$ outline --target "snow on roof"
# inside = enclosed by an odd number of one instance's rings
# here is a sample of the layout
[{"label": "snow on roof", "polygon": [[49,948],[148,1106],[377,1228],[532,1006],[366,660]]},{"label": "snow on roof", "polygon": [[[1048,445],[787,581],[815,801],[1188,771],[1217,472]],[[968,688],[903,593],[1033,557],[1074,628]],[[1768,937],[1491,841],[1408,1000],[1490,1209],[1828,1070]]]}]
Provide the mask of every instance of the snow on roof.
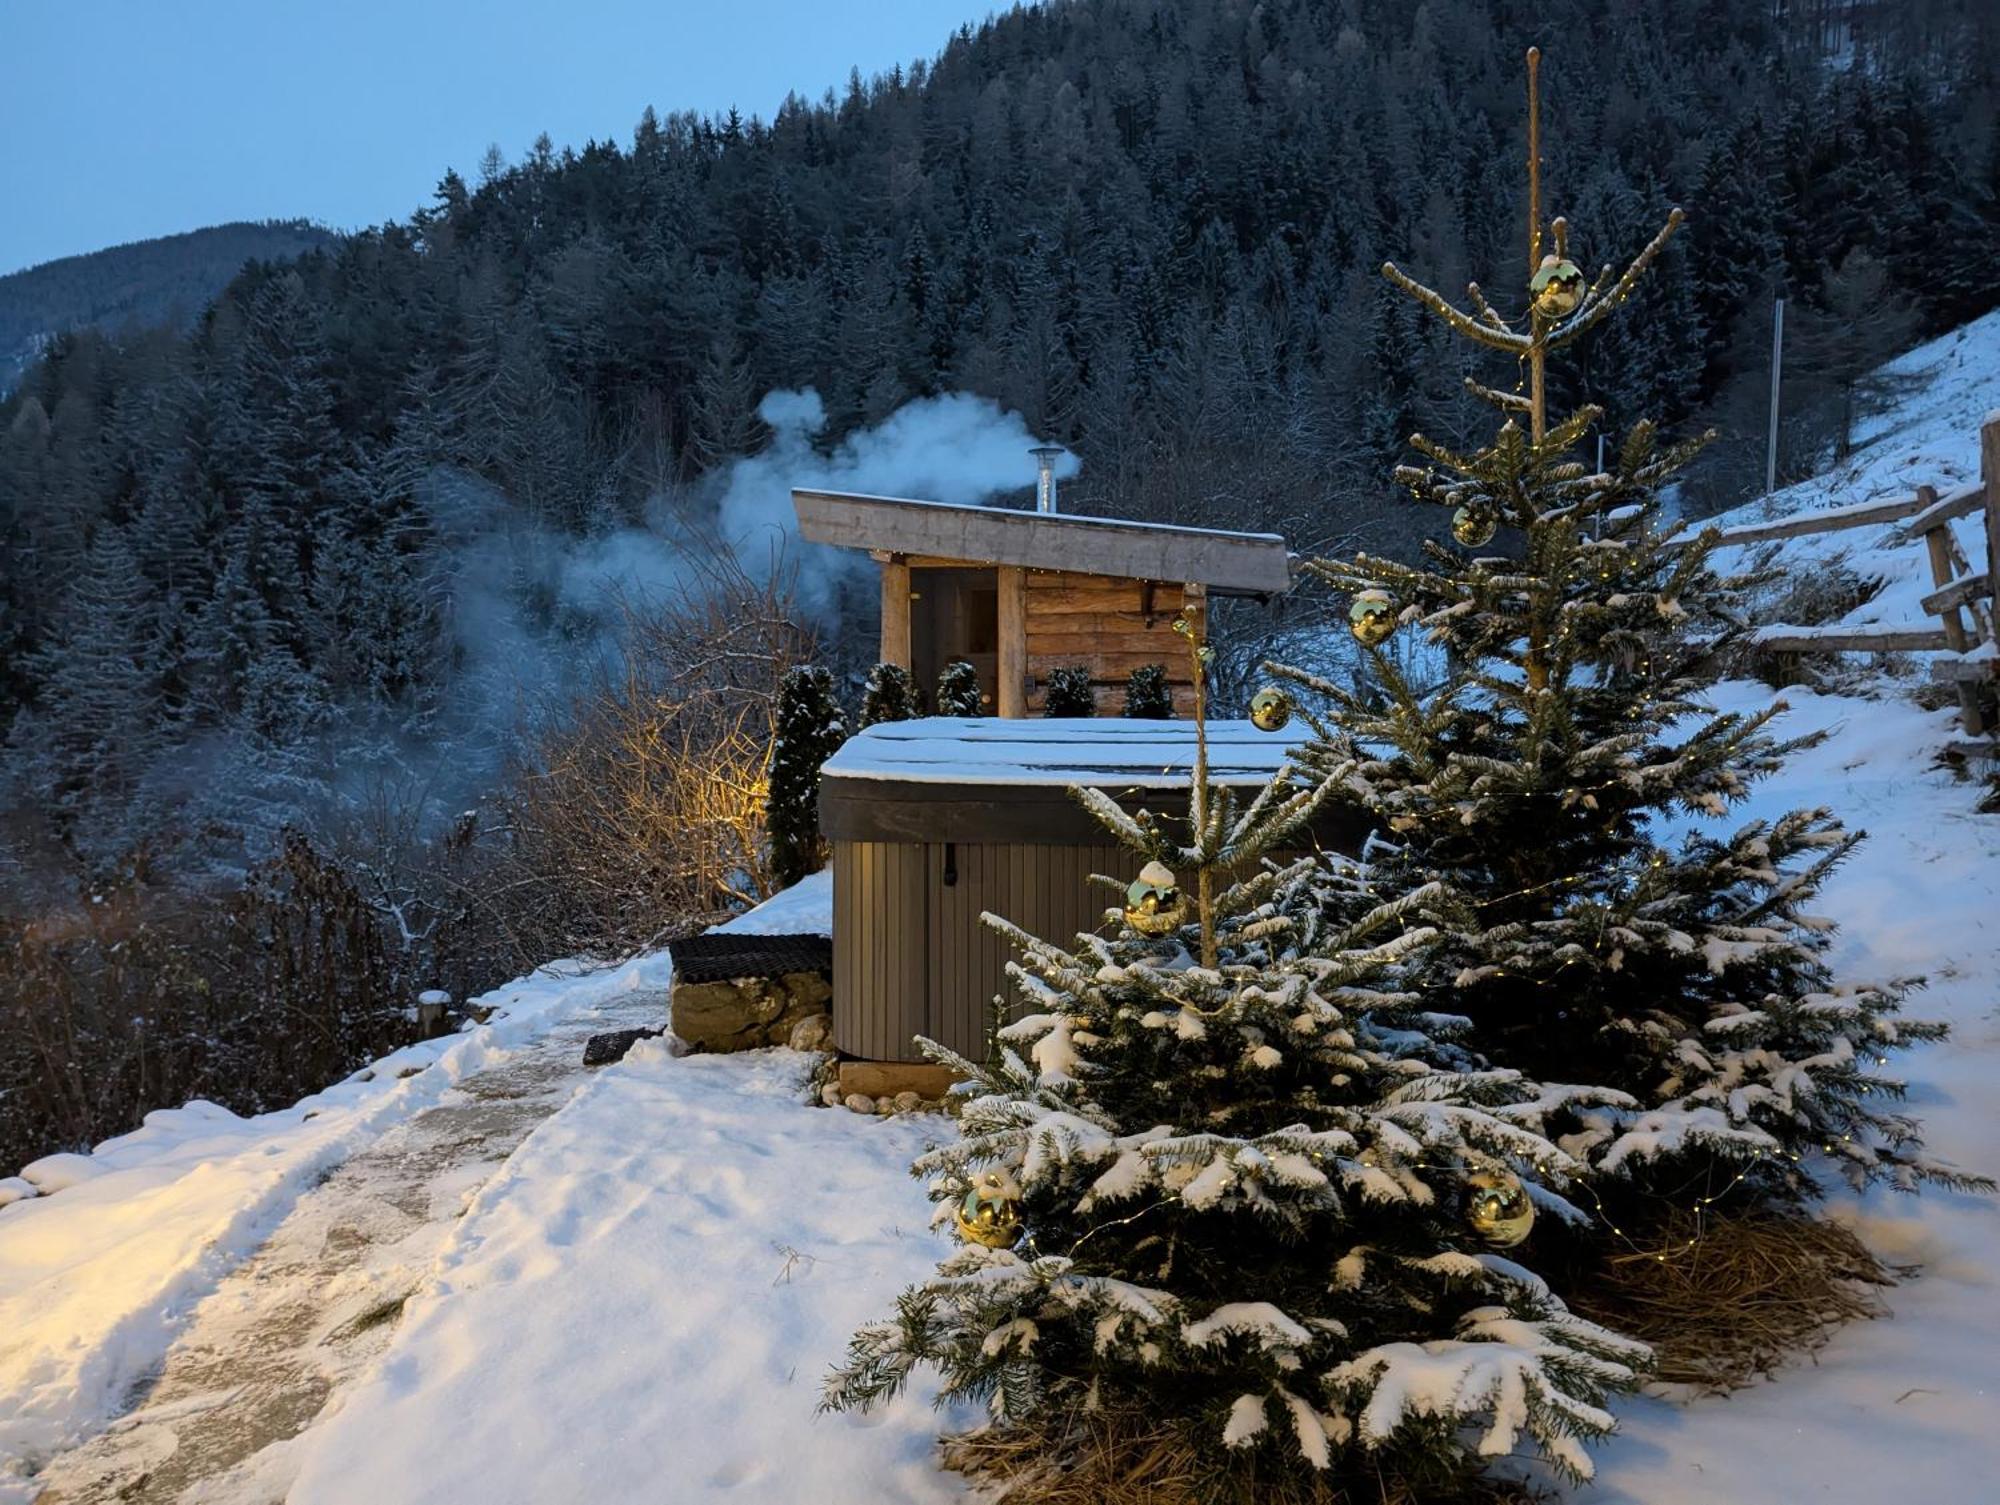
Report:
[{"label": "snow on roof", "polygon": [[[1112,788],[1176,788],[1186,784],[1196,756],[1193,722],[1100,717],[1027,719],[933,717],[874,725],[853,736],[822,768],[823,777],[856,779],[1065,787],[1078,784]],[[1276,773],[1305,736],[1306,728],[1293,735],[1260,732],[1247,720],[1211,720],[1207,726],[1211,777],[1217,784],[1260,785]]]}]

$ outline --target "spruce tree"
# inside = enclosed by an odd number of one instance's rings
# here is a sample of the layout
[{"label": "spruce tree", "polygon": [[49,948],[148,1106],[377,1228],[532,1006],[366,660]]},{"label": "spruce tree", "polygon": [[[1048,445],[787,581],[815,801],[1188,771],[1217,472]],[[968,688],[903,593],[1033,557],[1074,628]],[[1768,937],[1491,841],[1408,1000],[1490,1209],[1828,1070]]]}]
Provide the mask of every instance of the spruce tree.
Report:
[{"label": "spruce tree", "polygon": [[1095,694],[1089,669],[1083,666],[1060,666],[1050,671],[1044,697],[1044,715],[1051,718],[1070,717],[1089,717],[1095,715]]},{"label": "spruce tree", "polygon": [[1123,712],[1125,717],[1133,719],[1172,719],[1174,714],[1173,698],[1163,665],[1146,665],[1132,671],[1128,679]]},{"label": "spruce tree", "polygon": [[940,673],[935,694],[935,713],[940,716],[957,717],[974,717],[982,714],[981,693],[976,670],[972,664],[962,659],[949,662]]},{"label": "spruce tree", "polygon": [[[1566,1108],[1555,1123],[1564,1147],[1638,1190],[1673,1188],[1703,1205],[1747,1177],[1752,1194],[1811,1195],[1802,1157],[1821,1151],[1857,1182],[1965,1179],[1923,1158],[1913,1124],[1887,1107],[1903,1085],[1875,1071],[1894,1048],[1942,1036],[1943,1026],[1898,1018],[1903,985],[1837,981],[1825,963],[1831,925],[1809,909],[1819,888],[1860,839],[1823,808],[1685,836],[1672,830],[1678,816],[1722,817],[1796,748],[1769,730],[1783,703],[1754,714],[1717,713],[1700,699],[1719,649],[1736,631],[1730,586],[1709,567],[1716,534],[1678,535],[1662,515],[1662,490],[1698,444],[1662,445],[1649,423],[1637,423],[1601,474],[1572,455],[1600,414],[1590,407],[1546,423],[1544,363],[1616,310],[1681,221],[1678,209],[1626,270],[1539,300],[1510,319],[1474,284],[1468,313],[1387,265],[1387,277],[1472,342],[1513,356],[1525,370],[1525,393],[1468,384],[1507,415],[1491,445],[1467,454],[1415,435],[1425,465],[1399,468],[1395,478],[1417,501],[1450,510],[1460,548],[1431,545],[1417,564],[1364,555],[1310,568],[1354,600],[1368,671],[1359,690],[1295,672],[1335,706],[1314,757],[1325,767],[1358,770],[1348,786],[1394,846],[1370,876],[1380,894],[1444,881],[1469,904],[1420,963],[1411,984],[1473,1023],[1468,1043],[1493,1064],[1542,1080],[1608,1086],[1622,1101]],[[1435,688],[1413,685],[1378,644],[1388,631],[1422,632],[1455,669]],[[1549,262],[1567,269],[1567,226],[1551,225]],[[1545,271],[1542,223],[1531,210],[1530,268]]]},{"label": "spruce tree", "polygon": [[1449,900],[1434,886],[1374,905],[1354,876],[1272,858],[1357,769],[1325,768],[1305,782],[1284,771],[1245,804],[1208,777],[1204,707],[1198,698],[1186,829],[1084,789],[1077,796],[1129,853],[1154,904],[1128,904],[1116,929],[1056,945],[989,915],[1019,954],[1008,970],[1026,1012],[997,1030],[990,1063],[972,1063],[926,1041],[925,1053],[969,1078],[957,1138],[915,1162],[945,1223],[966,1239],[930,1279],[904,1292],[892,1319],[860,1330],[827,1385],[826,1407],[868,1406],[897,1394],[920,1363],[943,1372],[943,1397],[985,1401],[998,1427],[1041,1440],[1057,1463],[1083,1417],[1154,1435],[1163,1428],[1198,1461],[1201,1499],[1332,1499],[1392,1477],[1424,1500],[1452,1500],[1486,1457],[1508,1454],[1524,1436],[1566,1474],[1590,1474],[1583,1441],[1611,1429],[1603,1395],[1634,1380],[1644,1348],[1569,1313],[1529,1269],[1492,1251],[1520,1234],[1467,1215],[1481,1187],[1498,1186],[1555,1217],[1581,1217],[1552,1185],[1579,1168],[1540,1128],[1555,1095],[1511,1072],[1463,1072],[1436,1063],[1453,1022],[1429,1013],[1400,975],[1435,935],[1416,920]]},{"label": "spruce tree", "polygon": [[832,675],[822,666],[797,666],[787,671],[780,684],[776,734],[771,751],[767,787],[766,821],[773,881],[787,888],[824,864],[824,850],[818,818],[820,767],[846,740],[845,721],[834,699]]},{"label": "spruce tree", "polygon": [[923,714],[920,694],[909,671],[897,665],[879,662],[871,671],[865,685],[859,723],[865,728],[879,723],[913,719]]}]

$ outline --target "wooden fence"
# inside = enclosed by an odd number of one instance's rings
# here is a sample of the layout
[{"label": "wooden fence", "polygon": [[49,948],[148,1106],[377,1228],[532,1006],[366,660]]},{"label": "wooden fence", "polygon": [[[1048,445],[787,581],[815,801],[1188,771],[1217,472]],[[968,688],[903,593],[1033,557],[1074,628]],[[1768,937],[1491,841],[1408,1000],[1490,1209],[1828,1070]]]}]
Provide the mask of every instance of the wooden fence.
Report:
[{"label": "wooden fence", "polygon": [[[1978,737],[1990,730],[1982,690],[2000,678],[2000,646],[1996,646],[1994,581],[2000,578],[2000,414],[1995,414],[1981,429],[1981,480],[1941,494],[1932,486],[1920,486],[1909,496],[1809,513],[1776,521],[1721,530],[1721,545],[1745,545],[1898,522],[1903,539],[1925,543],[1935,589],[1920,602],[1925,613],[1937,619],[1938,626],[1867,626],[1790,631],[1778,627],[1759,634],[1758,646],[1773,653],[1813,654],[1906,651],[1936,652],[1942,656],[1932,664],[1932,677],[1957,686],[1962,727],[1968,736]],[[1975,569],[1956,542],[1950,523],[1977,512],[1984,512],[1984,558]],[[1990,743],[1977,750],[1991,753]]]}]

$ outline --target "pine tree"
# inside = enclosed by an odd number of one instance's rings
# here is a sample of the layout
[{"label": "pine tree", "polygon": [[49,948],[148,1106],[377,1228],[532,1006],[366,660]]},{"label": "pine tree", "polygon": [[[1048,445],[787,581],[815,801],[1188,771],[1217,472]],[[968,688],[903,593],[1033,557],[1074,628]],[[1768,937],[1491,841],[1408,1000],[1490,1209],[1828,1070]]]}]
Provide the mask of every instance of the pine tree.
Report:
[{"label": "pine tree", "polygon": [[920,695],[909,671],[897,665],[881,663],[872,668],[865,685],[860,720],[863,728],[885,722],[913,719],[923,714]]},{"label": "pine tree", "polygon": [[972,717],[982,715],[981,694],[976,670],[972,664],[964,660],[953,660],[940,672],[935,697],[936,715],[952,717]]},{"label": "pine tree", "polygon": [[[1452,1022],[1427,1013],[1399,976],[1434,934],[1414,921],[1446,900],[1434,887],[1374,905],[1352,872],[1329,876],[1312,861],[1269,860],[1357,770],[1326,768],[1311,782],[1282,773],[1245,805],[1209,779],[1201,699],[1185,835],[1092,789],[1077,796],[1145,869],[1153,907],[1129,907],[1114,935],[1083,934],[1067,949],[989,916],[1020,956],[1008,969],[1026,1013],[997,1029],[991,1062],[975,1064],[925,1041],[926,1054],[970,1078],[956,1139],[917,1160],[943,1225],[956,1222],[967,1244],[900,1299],[894,1319],[861,1329],[827,1384],[826,1407],[868,1406],[896,1395],[920,1363],[943,1372],[943,1397],[985,1401],[1002,1433],[1016,1428],[1062,1458],[1066,1430],[1087,1414],[1155,1435],[1164,1427],[1199,1460],[1203,1498],[1304,1500],[1393,1477],[1425,1500],[1451,1500],[1485,1457],[1509,1452],[1524,1435],[1568,1474],[1591,1472],[1582,1441],[1611,1429],[1604,1393],[1633,1382],[1644,1348],[1570,1314],[1529,1269],[1489,1252],[1462,1209],[1484,1178],[1559,1218],[1582,1216],[1550,1184],[1579,1168],[1539,1127],[1555,1098],[1512,1072],[1461,1072],[1437,1063]],[[1179,897],[1160,861],[1195,877],[1196,902]]]},{"label": "pine tree", "polygon": [[1128,679],[1123,712],[1125,717],[1133,719],[1173,719],[1174,703],[1163,665],[1146,665],[1132,671]]},{"label": "pine tree", "polygon": [[824,851],[818,817],[820,767],[846,739],[845,721],[834,699],[832,674],[821,666],[797,666],[787,671],[780,685],[776,735],[770,755],[766,816],[773,879],[786,888],[823,865]]},{"label": "pine tree", "polygon": [[[1495,1065],[1545,1080],[1616,1088],[1623,1103],[1564,1111],[1561,1143],[1639,1190],[1692,1184],[1704,1200],[1745,1177],[1773,1196],[1811,1195],[1801,1157],[1822,1150],[1855,1181],[1964,1180],[1922,1156],[1913,1124],[1883,1106],[1902,1085],[1873,1071],[1893,1048],[1942,1036],[1943,1026],[1897,1018],[1902,985],[1836,982],[1824,962],[1830,926],[1808,908],[1820,886],[1860,839],[1822,809],[1676,840],[1667,825],[1679,813],[1720,818],[1795,748],[1768,731],[1782,704],[1756,714],[1715,713],[1699,697],[1717,653],[1738,632],[1729,585],[1708,566],[1716,535],[1676,536],[1662,517],[1661,490],[1698,444],[1661,445],[1648,423],[1637,423],[1602,474],[1570,456],[1599,415],[1592,407],[1544,424],[1544,362],[1617,309],[1681,221],[1678,210],[1621,276],[1608,267],[1566,308],[1544,301],[1510,320],[1474,285],[1468,313],[1387,265],[1388,278],[1475,343],[1503,351],[1528,366],[1529,394],[1473,387],[1507,415],[1492,445],[1465,455],[1416,435],[1426,465],[1399,468],[1396,479],[1418,501],[1453,510],[1466,549],[1432,546],[1417,565],[1364,555],[1311,568],[1357,601],[1357,635],[1369,642],[1386,627],[1425,634],[1457,669],[1438,688],[1419,691],[1376,645],[1360,691],[1295,673],[1336,707],[1318,755],[1340,769],[1361,764],[1352,789],[1398,847],[1373,874],[1381,892],[1442,881],[1468,900],[1470,923],[1451,927],[1424,960],[1418,985],[1473,1021],[1469,1043]],[[1567,225],[1555,220],[1550,261],[1566,262]],[[1507,529],[1505,552],[1486,551],[1496,525]],[[1544,265],[1537,217],[1529,264]],[[1365,616],[1384,591],[1387,615]]]},{"label": "pine tree", "polygon": [[1051,718],[1074,717],[1090,717],[1096,714],[1095,693],[1089,669],[1084,666],[1058,666],[1049,672],[1044,699],[1044,715]]}]

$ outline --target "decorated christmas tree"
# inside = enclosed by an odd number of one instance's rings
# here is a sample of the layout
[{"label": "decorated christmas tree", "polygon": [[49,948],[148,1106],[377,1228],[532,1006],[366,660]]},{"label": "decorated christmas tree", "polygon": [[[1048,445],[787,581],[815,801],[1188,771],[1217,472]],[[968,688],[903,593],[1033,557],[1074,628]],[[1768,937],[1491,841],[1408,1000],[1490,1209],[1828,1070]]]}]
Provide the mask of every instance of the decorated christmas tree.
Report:
[{"label": "decorated christmas tree", "polygon": [[1468,1498],[1486,1460],[1530,1442],[1568,1474],[1589,1474],[1585,1441],[1610,1429],[1604,1394],[1632,1382],[1646,1350],[1568,1312],[1531,1271],[1498,1252],[1523,1240],[1536,1216],[1582,1217],[1558,1190],[1579,1167],[1540,1127],[1560,1098],[1510,1071],[1461,1071],[1442,1064],[1456,1022],[1428,1013],[1400,975],[1435,935],[1424,917],[1452,906],[1436,886],[1373,904],[1352,872],[1279,856],[1354,772],[1326,766],[1311,780],[1283,772],[1246,801],[1210,780],[1197,629],[1180,622],[1196,660],[1195,757],[1185,820],[1126,810],[1102,792],[1078,793],[1139,869],[1104,932],[1057,944],[987,915],[1019,951],[1009,970],[1025,1012],[998,1028],[992,1061],[974,1064],[926,1042],[928,1055],[966,1075],[958,1138],[918,1160],[942,1225],[963,1241],[932,1278],[904,1292],[893,1318],[860,1331],[827,1386],[828,1407],[866,1406],[897,1394],[920,1364],[942,1372],[942,1395],[985,1401],[994,1423],[960,1458],[1032,1456],[1052,1470],[1088,1469],[1107,1432],[1138,1452],[1161,1448],[1178,1460],[1183,1499],[1294,1500],[1377,1498],[1384,1478],[1426,1502]]},{"label": "decorated christmas tree", "polygon": [[777,724],[767,778],[766,829],[770,844],[772,877],[780,887],[789,886],[824,864],[824,853],[818,817],[820,767],[846,740],[845,721],[835,701],[831,672],[819,666],[797,666],[787,671],[780,684]]},{"label": "decorated christmas tree", "polygon": [[[1565,1146],[1633,1192],[1658,1192],[1701,1209],[1749,1178],[1751,1194],[1810,1194],[1801,1160],[1821,1151],[1856,1181],[1963,1180],[1922,1157],[1914,1125],[1891,1108],[1902,1084],[1877,1072],[1894,1048],[1941,1036],[1943,1027],[1898,1017],[1905,984],[1838,982],[1826,964],[1830,925],[1810,908],[1823,882],[1860,839],[1824,809],[1689,833],[1682,823],[1725,816],[1796,747],[1771,734],[1782,703],[1754,715],[1715,712],[1700,698],[1721,650],[1737,632],[1732,584],[1710,568],[1716,534],[1677,532],[1663,514],[1663,490],[1697,444],[1664,444],[1646,423],[1623,438],[1604,471],[1582,463],[1576,449],[1600,418],[1593,407],[1548,420],[1546,362],[1612,316],[1682,222],[1678,209],[1624,270],[1586,278],[1572,259],[1569,226],[1541,223],[1531,51],[1527,307],[1506,313],[1475,284],[1463,309],[1387,265],[1387,278],[1475,345],[1513,358],[1522,377],[1514,390],[1467,381],[1505,416],[1491,444],[1466,454],[1416,435],[1423,464],[1396,473],[1415,500],[1449,510],[1455,547],[1431,545],[1417,564],[1366,556],[1311,567],[1351,599],[1350,619],[1369,663],[1360,689],[1293,673],[1334,707],[1312,759],[1343,772],[1388,844],[1369,876],[1381,896],[1443,882],[1466,900],[1465,922],[1447,926],[1410,977],[1434,1005],[1472,1020],[1469,1042],[1489,1062],[1541,1080],[1615,1087],[1626,1101],[1567,1107],[1552,1123]],[[1445,667],[1441,684],[1415,685],[1380,647],[1395,632],[1424,635]]]}]

